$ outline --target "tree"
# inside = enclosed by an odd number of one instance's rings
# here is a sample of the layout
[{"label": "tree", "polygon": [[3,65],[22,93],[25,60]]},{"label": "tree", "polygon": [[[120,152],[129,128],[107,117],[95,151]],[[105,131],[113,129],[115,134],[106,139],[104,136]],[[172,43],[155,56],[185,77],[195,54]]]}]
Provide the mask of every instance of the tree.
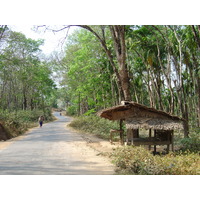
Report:
[{"label": "tree", "polygon": [[57,62],[55,67],[56,71],[62,71],[63,75],[63,80],[61,85],[66,88],[68,96],[65,101],[73,102],[74,105],[79,114],[82,114],[91,110],[97,110],[100,108],[104,108],[112,105],[111,101],[116,98],[118,91],[116,91],[113,84],[112,75],[113,74],[112,69],[101,47],[95,37],[89,32],[83,29],[81,29],[68,38],[66,48],[66,55],[61,61]]},{"label": "tree", "polygon": [[[83,28],[91,32],[98,40],[102,46],[109,60],[117,79],[117,85],[120,92],[120,97],[119,101],[124,100],[130,101],[131,99],[130,86],[130,82],[129,75],[126,62],[126,49],[125,38],[126,26],[122,25],[111,25],[107,26],[103,25],[95,26],[81,25],[77,25],[75,26]],[[61,30],[70,28],[73,25],[67,25],[62,27],[62,28],[58,30],[54,30],[51,28],[45,26],[45,28],[55,32],[61,31]],[[111,45],[111,44],[107,42],[110,41],[110,34],[112,38],[112,43],[113,48],[109,46]],[[109,35],[108,33],[107,29],[108,31],[109,29]]]},{"label": "tree", "polygon": [[118,68],[115,63],[114,54],[108,47],[106,42],[105,31],[106,26],[100,26],[98,27],[102,30],[101,35],[91,26],[81,25],[80,27],[84,28],[94,34],[100,42],[102,46],[105,51],[107,56],[116,75],[119,89],[120,90],[121,100],[125,100],[130,101],[131,99],[130,87],[129,76],[126,61],[126,55],[125,34],[125,26],[123,25],[110,25],[109,27],[110,33],[111,33],[114,45],[116,59],[118,64]]},{"label": "tree", "polygon": [[[82,94],[76,93],[76,101],[80,103],[80,108],[85,106],[81,105],[85,101],[87,105],[91,98],[93,102],[93,106],[98,105],[94,98],[89,95],[86,91],[95,91],[96,96],[100,95],[103,100],[106,99],[107,93],[106,84],[102,86],[102,92],[95,90],[98,86],[93,90],[93,85],[95,81],[91,81],[90,76],[95,76],[94,69],[99,76],[97,84],[99,80],[112,83],[110,85],[112,96],[110,101],[113,105],[117,104],[122,100],[132,100],[170,113],[176,115],[180,115],[185,119],[184,123],[185,129],[185,137],[187,137],[189,132],[189,126],[200,126],[200,89],[199,56],[200,26],[169,26],[165,25],[131,26],[116,26],[112,25],[108,26],[97,26],[77,25],[90,32],[95,37],[89,36],[94,42],[99,41],[105,54],[100,53],[100,48],[97,49],[95,45],[89,44],[89,40],[84,37],[88,33],[84,32],[76,41],[71,39],[71,45],[68,46],[66,57],[61,62],[68,70],[68,79],[72,88],[76,88]],[[68,29],[71,25],[62,27]],[[86,49],[87,43],[90,50]],[[79,82],[75,80],[78,77]],[[106,55],[107,59],[103,56]]]},{"label": "tree", "polygon": [[2,108],[11,110],[15,109],[16,111],[22,109],[24,110],[29,109],[33,109],[37,107],[44,107],[44,101],[50,94],[54,87],[54,83],[50,78],[51,73],[48,68],[47,64],[44,62],[42,63],[39,58],[40,46],[44,41],[38,40],[36,41],[25,37],[23,34],[15,32],[10,31],[7,39],[6,40],[6,46],[2,49],[0,65],[0,79],[1,83],[0,88],[0,103]]}]

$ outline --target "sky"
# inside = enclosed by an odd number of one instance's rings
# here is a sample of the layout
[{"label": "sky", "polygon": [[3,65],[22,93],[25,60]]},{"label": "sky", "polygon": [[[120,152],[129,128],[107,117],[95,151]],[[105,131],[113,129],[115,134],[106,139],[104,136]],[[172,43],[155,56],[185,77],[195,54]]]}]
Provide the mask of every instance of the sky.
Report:
[{"label": "sky", "polygon": [[[64,47],[64,42],[66,42],[66,40],[67,30],[64,30],[54,33],[51,31],[45,31],[45,28],[39,28],[39,31],[33,31],[34,25],[9,25],[12,31],[20,32],[24,34],[27,38],[36,39],[34,40],[40,39],[44,39],[44,45],[40,47],[44,54],[48,56],[49,55],[54,51],[61,51]],[[69,31],[69,35],[70,34],[75,30],[75,27],[71,27]],[[57,28],[62,27],[57,25],[55,28]]]}]

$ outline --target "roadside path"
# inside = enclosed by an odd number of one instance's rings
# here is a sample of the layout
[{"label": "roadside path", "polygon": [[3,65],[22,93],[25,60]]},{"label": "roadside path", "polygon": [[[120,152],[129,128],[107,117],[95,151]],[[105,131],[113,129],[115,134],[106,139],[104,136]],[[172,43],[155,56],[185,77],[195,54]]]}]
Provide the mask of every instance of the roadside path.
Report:
[{"label": "roadside path", "polygon": [[32,129],[26,134],[17,138],[4,142],[0,146],[0,175],[109,175],[114,174],[114,167],[107,158],[99,155],[99,152],[87,146],[86,141],[78,134],[70,130],[66,125],[71,119],[68,117],[63,116],[59,116],[58,111],[53,114],[59,119],[55,121],[50,123],[44,124],[42,128],[37,127]]}]

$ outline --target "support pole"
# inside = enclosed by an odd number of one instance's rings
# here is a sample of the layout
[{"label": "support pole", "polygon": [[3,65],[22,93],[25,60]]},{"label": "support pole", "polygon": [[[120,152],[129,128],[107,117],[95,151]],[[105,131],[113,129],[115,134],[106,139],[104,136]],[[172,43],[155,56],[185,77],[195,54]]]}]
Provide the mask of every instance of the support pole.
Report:
[{"label": "support pole", "polygon": [[122,146],[124,144],[124,140],[123,127],[123,121],[124,120],[120,119],[120,141]]},{"label": "support pole", "polygon": [[171,143],[172,149],[173,152],[174,150],[174,131],[172,131],[171,136],[171,142],[172,144]]},{"label": "support pole", "polygon": [[[169,133],[167,133],[167,141],[169,141],[171,143],[171,132]],[[170,144],[167,144],[167,155],[169,153],[170,145]]]},{"label": "support pole", "polygon": [[113,141],[113,132],[114,131],[110,130],[110,141],[111,145]]},{"label": "support pole", "polygon": [[[154,138],[156,141],[156,130],[154,130]],[[154,145],[154,154],[156,154],[156,145]]]},{"label": "support pole", "polygon": [[[151,142],[152,133],[151,129],[149,129],[149,139]],[[151,150],[151,145],[149,145],[149,150]]]}]

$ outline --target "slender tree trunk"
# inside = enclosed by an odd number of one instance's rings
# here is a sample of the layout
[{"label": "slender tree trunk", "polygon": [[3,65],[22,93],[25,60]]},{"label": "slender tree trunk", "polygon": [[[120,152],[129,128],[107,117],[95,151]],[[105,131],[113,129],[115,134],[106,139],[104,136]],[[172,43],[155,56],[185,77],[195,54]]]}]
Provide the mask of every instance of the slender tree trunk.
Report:
[{"label": "slender tree trunk", "polygon": [[200,127],[200,78],[198,75],[197,80],[197,87],[198,101],[198,105],[196,106],[198,106],[197,110],[198,118],[198,127]]},{"label": "slender tree trunk", "polygon": [[126,61],[126,54],[125,35],[125,26],[110,26],[110,29],[114,43],[115,50],[118,62],[119,68],[119,76],[123,92],[123,100],[131,101],[130,85],[129,76]]},{"label": "slender tree trunk", "polygon": [[[125,100],[130,101],[131,99],[130,87],[130,83],[128,73],[126,62],[126,54],[125,35],[125,26],[121,25],[119,25],[109,26],[112,37],[113,38],[114,46],[115,51],[119,68],[119,71],[115,64],[113,56],[111,52],[106,45],[105,37],[104,33],[102,37],[89,26],[83,25],[79,25],[79,26],[88,30],[95,35],[100,42],[103,48],[104,49],[114,71],[117,78],[117,83],[120,93],[121,100]],[[101,31],[104,32],[104,30],[101,25]]]}]

